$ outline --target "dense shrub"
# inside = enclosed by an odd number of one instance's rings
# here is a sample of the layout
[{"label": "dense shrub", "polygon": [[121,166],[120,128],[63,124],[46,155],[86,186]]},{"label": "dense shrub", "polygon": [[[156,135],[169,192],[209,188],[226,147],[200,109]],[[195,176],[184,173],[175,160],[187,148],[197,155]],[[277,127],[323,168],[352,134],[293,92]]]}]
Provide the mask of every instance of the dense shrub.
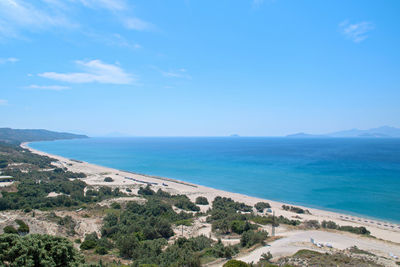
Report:
[{"label": "dense shrub", "polygon": [[301,224],[302,223],[298,220],[292,220],[282,216],[282,215],[277,217],[275,216],[275,217],[271,215],[267,216],[255,216],[251,218],[252,221],[258,224],[266,225],[269,224],[276,226],[279,226],[279,224],[284,224],[296,226]]},{"label": "dense shrub", "polygon": [[307,210],[305,210],[301,208],[293,206],[282,205],[282,209],[288,211],[294,212],[300,214],[309,214],[311,213]]},{"label": "dense shrub", "polygon": [[153,195],[156,193],[151,189],[150,185],[145,186],[147,187],[140,187],[139,191],[138,189],[138,194],[141,195],[146,195],[144,196]]},{"label": "dense shrub", "polygon": [[199,205],[208,205],[209,203],[207,198],[205,197],[200,196],[196,198],[195,203]]},{"label": "dense shrub", "polygon": [[318,220],[307,220],[303,222],[304,226],[307,228],[315,229],[319,229],[321,227]]},{"label": "dense shrub", "polygon": [[175,200],[175,206],[181,209],[192,211],[200,211],[200,208],[195,204],[192,202],[190,200],[186,195],[179,195],[174,198]]},{"label": "dense shrub", "polygon": [[267,208],[271,208],[270,204],[265,202],[259,202],[254,205],[254,206],[258,212],[262,212]]},{"label": "dense shrub", "polygon": [[229,260],[228,262],[223,265],[223,267],[248,267],[251,266],[246,263],[242,261],[236,260]]},{"label": "dense shrub", "polygon": [[257,229],[257,226],[253,224],[249,223],[249,221],[237,220],[235,220],[230,223],[230,228],[232,232],[239,234],[241,234],[246,231],[254,229]]},{"label": "dense shrub", "polygon": [[88,250],[93,249],[97,246],[97,242],[93,240],[86,240],[82,242],[80,246],[80,249],[84,250]]},{"label": "dense shrub", "polygon": [[110,177],[105,177],[104,180],[104,182],[113,182],[114,180]]},{"label": "dense shrub", "polygon": [[357,234],[364,235],[368,235],[371,233],[365,227],[361,226],[362,227],[345,226],[340,226],[338,229],[338,230],[343,231],[345,231]]},{"label": "dense shrub", "polygon": [[[83,173],[78,173],[67,171],[62,168],[57,168],[53,170],[40,170],[41,168],[52,169],[51,162],[54,160],[47,157],[34,154],[17,146],[5,146],[0,143],[0,160],[3,159],[10,163],[20,163],[23,165],[18,165],[2,170],[2,175],[13,176],[16,182],[17,192],[2,192],[2,196],[0,199],[0,210],[18,209],[22,209],[28,212],[34,209],[49,209],[57,207],[72,207],[81,205],[84,203],[89,203],[98,202],[111,197],[123,196],[124,194],[120,193],[118,188],[112,191],[109,187],[102,187],[98,190],[88,189],[85,195],[84,190],[88,185],[84,182],[75,178],[83,178],[87,176]],[[50,192],[61,194],[55,197],[47,197]]]},{"label": "dense shrub", "polygon": [[331,221],[324,221],[326,220],[322,221],[321,226],[322,228],[333,229],[338,229],[338,226],[335,222]]},{"label": "dense shrub", "polygon": [[18,234],[18,231],[13,227],[15,226],[8,225],[10,226],[6,226],[3,228],[3,232],[5,233],[12,234]]},{"label": "dense shrub", "polygon": [[86,250],[93,249],[97,246],[98,240],[99,240],[97,234],[94,232],[86,235],[84,240],[81,244],[80,247],[82,250]]},{"label": "dense shrub", "polygon": [[121,205],[118,203],[117,202],[113,202],[111,205],[111,208],[116,209],[121,209]]},{"label": "dense shrub", "polygon": [[28,234],[30,230],[28,225],[23,221],[19,219],[15,220],[15,221],[18,225],[19,226],[17,230],[19,234],[25,235],[23,234]]},{"label": "dense shrub", "polygon": [[20,236],[13,234],[4,234],[0,236],[0,263],[13,263],[9,266],[57,266],[74,267],[79,266],[84,263],[84,259],[74,247],[72,243],[68,240],[66,238],[46,235],[33,234],[24,236]]},{"label": "dense shrub", "polygon": [[240,243],[242,247],[250,247],[258,243],[263,243],[266,238],[268,237],[268,233],[265,231],[256,231],[250,230],[243,233],[240,240]]},{"label": "dense shrub", "polygon": [[323,228],[340,230],[341,231],[345,231],[357,234],[364,235],[368,235],[371,233],[366,228],[362,226],[358,227],[350,226],[340,226],[335,223],[336,222],[330,221],[324,221],[321,223],[321,227]]}]

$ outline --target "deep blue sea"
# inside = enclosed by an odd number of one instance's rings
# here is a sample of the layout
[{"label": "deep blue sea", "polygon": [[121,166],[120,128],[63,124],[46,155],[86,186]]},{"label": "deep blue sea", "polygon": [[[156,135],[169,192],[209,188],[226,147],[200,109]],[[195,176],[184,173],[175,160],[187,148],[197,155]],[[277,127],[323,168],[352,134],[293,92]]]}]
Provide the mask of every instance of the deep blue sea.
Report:
[{"label": "deep blue sea", "polygon": [[376,218],[400,223],[400,139],[344,139],[340,138],[324,139],[314,139],[225,137],[217,138],[141,138],[95,138],[31,143],[30,147],[46,152],[123,170],[172,178],[233,192],[296,204]]}]

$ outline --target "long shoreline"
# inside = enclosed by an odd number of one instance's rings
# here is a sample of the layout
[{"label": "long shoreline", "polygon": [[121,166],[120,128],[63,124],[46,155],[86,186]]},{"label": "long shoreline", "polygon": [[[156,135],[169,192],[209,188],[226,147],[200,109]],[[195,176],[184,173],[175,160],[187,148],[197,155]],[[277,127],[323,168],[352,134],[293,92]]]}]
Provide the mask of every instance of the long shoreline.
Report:
[{"label": "long shoreline", "polygon": [[[289,205],[287,203],[225,191],[174,179],[155,176],[115,169],[85,162],[71,159],[37,150],[28,146],[28,142],[21,144],[21,147],[29,150],[34,153],[54,158],[63,166],[72,171],[80,171],[89,174],[89,178],[82,179],[89,185],[105,185],[119,187],[139,186],[140,182],[157,184],[157,186],[175,193],[185,194],[193,200],[198,196],[206,196],[211,201],[217,196],[229,197],[237,201],[240,201],[252,206],[256,203],[261,201],[270,203],[273,210],[277,216],[282,216],[290,218],[295,218],[300,216],[302,220],[316,220],[321,221],[326,220],[330,220],[340,225],[363,226],[367,228],[374,237],[400,244],[400,225],[376,219],[331,211],[299,205],[291,204],[301,208],[309,210],[311,214],[298,214],[280,209],[282,205]],[[114,182],[109,183],[103,181],[105,175],[113,178]]]}]

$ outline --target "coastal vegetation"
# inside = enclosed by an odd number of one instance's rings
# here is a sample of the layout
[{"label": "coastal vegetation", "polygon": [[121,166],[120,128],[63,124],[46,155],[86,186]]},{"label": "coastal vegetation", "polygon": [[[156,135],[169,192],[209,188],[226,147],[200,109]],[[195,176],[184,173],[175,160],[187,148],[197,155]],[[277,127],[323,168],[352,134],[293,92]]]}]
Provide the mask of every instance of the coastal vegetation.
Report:
[{"label": "coastal vegetation", "polygon": [[105,179],[104,177],[104,182],[113,182],[114,180],[110,177],[106,177]]},{"label": "coastal vegetation", "polygon": [[[128,262],[132,266],[186,266],[195,267],[217,259],[230,259],[241,251],[252,249],[268,241],[268,233],[262,229],[263,224],[278,226],[282,224],[317,229],[332,229],[364,235],[368,235],[369,231],[364,227],[340,226],[332,221],[319,222],[314,220],[304,221],[290,219],[283,216],[262,215],[266,209],[271,208],[270,203],[258,202],[253,207],[230,198],[216,196],[206,213],[200,211],[199,205],[209,205],[209,200],[201,195],[193,201],[186,195],[170,193],[161,189],[155,190],[153,186],[148,185],[140,187],[137,194],[143,201],[130,201],[124,202],[111,200],[123,196],[128,197],[117,188],[113,189],[106,186],[90,186],[80,179],[87,176],[83,173],[71,172],[63,168],[55,168],[52,164],[55,160],[48,157],[36,155],[18,146],[10,144],[0,144],[1,175],[12,177],[13,185],[0,188],[0,210],[22,210],[34,218],[36,209],[44,212],[47,220],[63,228],[63,236],[73,239],[79,249],[75,249],[71,241],[65,238],[45,235],[32,234],[28,224],[22,220],[16,220],[3,228],[4,234],[0,235],[0,261],[7,266],[38,266],[42,265],[51,266],[125,266],[121,263],[115,262],[102,263],[102,259],[112,258]],[[79,211],[83,207],[102,214],[100,232],[92,232],[78,238],[76,217],[57,212],[65,210]],[[201,219],[211,224],[212,232],[209,237],[203,235],[193,236],[183,235],[183,229],[191,227]],[[272,255],[264,254],[259,263],[251,265],[231,259],[225,266],[276,266],[269,262]],[[224,245],[221,240],[227,236],[233,237],[240,241],[235,245]],[[285,210],[301,214],[308,211],[292,206],[284,206]],[[99,263],[85,263],[85,259],[88,255],[97,257]],[[104,181],[111,183],[113,178],[105,176]],[[96,205],[106,199],[107,206]],[[309,254],[303,253],[295,256],[302,257]],[[22,251],[16,251],[17,246]],[[325,256],[316,255],[320,258]],[[65,259],[69,260],[67,265]]]},{"label": "coastal vegetation", "polygon": [[304,249],[300,250],[293,255],[292,256],[283,258],[278,261],[279,266],[285,266],[285,264],[288,264],[297,266],[301,264],[301,266],[362,266],[379,267],[383,267],[383,265],[376,263],[370,259],[362,257],[352,257],[349,255],[342,252],[328,253],[323,253],[310,250]]},{"label": "coastal vegetation", "polygon": [[[86,177],[85,173],[75,173],[59,168],[55,168],[50,164],[55,160],[50,158],[32,153],[15,145],[4,144],[0,145],[0,157],[10,163],[7,167],[2,169],[2,175],[11,177],[15,183],[16,190],[9,192],[0,187],[0,210],[23,209],[28,212],[33,209],[40,209],[44,210],[59,207],[75,207],[87,203],[93,203],[101,201],[108,198],[123,196],[124,194],[117,189],[112,190],[108,187],[101,187],[97,189],[88,189],[85,194],[86,183],[78,179]],[[56,193],[55,197],[49,197],[49,193]]]},{"label": "coastal vegetation", "polygon": [[205,197],[199,196],[198,198],[197,196],[195,203],[199,205],[208,205],[209,203],[207,198]]},{"label": "coastal vegetation", "polygon": [[259,202],[254,205],[254,206],[258,212],[264,212],[265,209],[270,208],[271,208],[270,204],[265,202]]},{"label": "coastal vegetation", "polygon": [[311,213],[307,210],[301,209],[303,208],[296,207],[294,206],[282,205],[282,209],[288,211],[289,211],[300,214],[309,214]]},{"label": "coastal vegetation", "polygon": [[[126,206],[119,214],[111,213],[104,218],[104,224],[101,231],[102,238],[98,239],[91,237],[83,242],[84,248],[96,248],[96,251],[108,251],[112,246],[99,245],[98,242],[102,239],[112,241],[107,244],[114,244],[119,254],[123,258],[131,259],[134,263],[134,267],[143,264],[156,264],[160,266],[200,266],[201,260],[207,257],[230,257],[239,251],[238,247],[225,246],[220,242],[216,242],[204,236],[189,238],[180,237],[171,245],[167,247],[167,240],[175,234],[172,227],[181,222],[192,218],[193,214],[181,211],[177,214],[172,207],[171,196],[162,191],[155,192],[147,195],[147,200],[144,204],[140,204],[133,202],[129,202]],[[151,188],[145,188],[145,192],[150,192]]]},{"label": "coastal vegetation", "polygon": [[345,231],[356,234],[364,235],[368,235],[371,233],[363,226],[358,227],[350,226],[340,226],[335,223],[336,222],[330,221],[324,221],[326,220],[322,221],[321,226],[322,228],[333,229],[341,231]]},{"label": "coastal vegetation", "polygon": [[22,236],[15,234],[2,234],[0,237],[0,261],[3,266],[67,266],[65,267],[74,266],[81,266],[85,261],[82,255],[76,250],[71,242],[65,238],[61,237],[46,235],[33,234]]},{"label": "coastal vegetation", "polygon": [[185,195],[171,195],[171,194],[160,189],[156,192],[155,191],[151,189],[150,185],[145,186],[147,187],[141,187],[138,192],[139,195],[142,195],[148,198],[162,200],[174,206],[183,210],[196,212],[200,211],[200,209],[195,203],[191,202],[189,198]]}]

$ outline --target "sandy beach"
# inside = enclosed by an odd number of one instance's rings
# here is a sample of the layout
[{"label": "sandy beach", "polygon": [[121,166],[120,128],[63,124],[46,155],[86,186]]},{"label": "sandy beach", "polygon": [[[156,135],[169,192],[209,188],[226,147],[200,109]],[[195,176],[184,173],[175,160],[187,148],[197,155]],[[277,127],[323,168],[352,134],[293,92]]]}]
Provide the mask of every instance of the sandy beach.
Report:
[{"label": "sandy beach", "polygon": [[[375,238],[360,236],[345,232],[322,230],[315,230],[305,231],[291,230],[284,227],[278,227],[276,234],[283,237],[269,245],[257,249],[246,255],[239,255],[239,258],[248,262],[257,261],[264,252],[271,251],[274,256],[280,256],[291,255],[299,249],[304,248],[319,250],[325,250],[329,248],[316,248],[309,242],[310,238],[314,238],[317,242],[331,242],[334,248],[343,249],[356,245],[361,248],[385,257],[389,259],[385,265],[390,265],[395,262],[389,258],[389,254],[400,255],[400,225],[374,219],[358,217],[346,214],[305,207],[295,205],[298,207],[309,210],[310,214],[298,214],[288,211],[283,210],[282,207],[285,203],[229,192],[176,180],[139,174],[110,168],[46,153],[30,148],[27,143],[22,143],[22,147],[38,154],[48,156],[57,160],[54,165],[58,167],[62,167],[74,172],[82,172],[87,174],[87,178],[81,179],[89,185],[96,186],[106,185],[112,187],[117,187],[123,190],[127,188],[131,189],[134,195],[139,188],[147,183],[151,183],[155,190],[159,188],[174,194],[185,194],[193,201],[199,196],[203,196],[207,198],[210,203],[216,196],[229,197],[237,201],[243,202],[251,206],[261,201],[269,203],[276,216],[282,216],[293,219],[306,220],[333,221],[339,225],[363,226],[367,228]],[[114,181],[108,182],[104,181],[104,177],[111,177]],[[210,206],[201,206],[202,211],[206,211]],[[207,232],[204,226],[203,233]]]}]

